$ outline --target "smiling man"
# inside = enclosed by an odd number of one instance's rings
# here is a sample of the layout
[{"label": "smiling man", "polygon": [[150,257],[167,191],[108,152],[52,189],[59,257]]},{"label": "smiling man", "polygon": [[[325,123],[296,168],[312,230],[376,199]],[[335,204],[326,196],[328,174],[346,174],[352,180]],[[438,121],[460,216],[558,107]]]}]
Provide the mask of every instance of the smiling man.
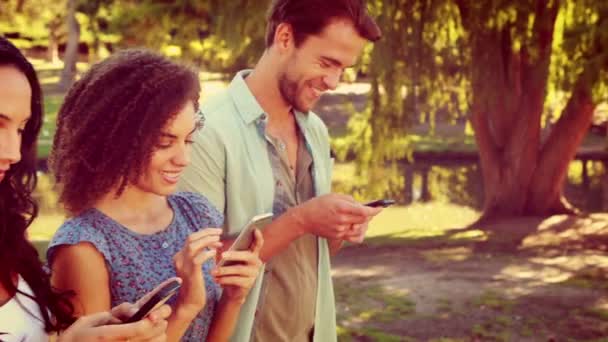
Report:
[{"label": "smiling man", "polygon": [[235,236],[252,216],[273,211],[275,219],[263,231],[265,243],[260,255],[267,263],[262,285],[253,290],[242,312],[233,341],[336,341],[335,304],[330,271],[330,255],[338,250],[343,241],[359,242],[363,240],[368,222],[380,210],[362,206],[349,196],[330,193],[332,164],[327,127],[311,109],[323,93],[336,88],[344,69],[355,64],[366,43],[380,39],[381,31],[367,12],[362,0],[276,0],[271,4],[266,35],[266,49],[255,68],[237,73],[226,91],[203,104],[202,110],[206,118],[205,128],[195,136],[191,163],[182,176],[179,188],[204,194],[225,216],[225,231],[227,236]]}]

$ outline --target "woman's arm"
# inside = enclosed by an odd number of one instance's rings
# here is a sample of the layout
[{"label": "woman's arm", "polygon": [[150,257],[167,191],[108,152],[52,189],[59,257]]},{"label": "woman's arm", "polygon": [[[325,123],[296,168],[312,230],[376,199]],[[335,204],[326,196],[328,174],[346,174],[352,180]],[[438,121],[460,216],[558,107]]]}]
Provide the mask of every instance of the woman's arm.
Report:
[{"label": "woman's arm", "polygon": [[218,228],[206,228],[190,235],[187,239],[183,248],[173,258],[177,275],[182,279],[182,283],[174,312],[169,319],[169,325],[167,329],[167,335],[168,341],[179,341],[193,320],[204,307],[206,303],[206,288],[202,268],[203,263],[212,258],[216,255],[216,249],[222,245],[219,241],[222,230]]},{"label": "woman's arm", "polygon": [[241,309],[242,303],[239,303],[230,299],[226,296],[223,295],[218,303],[215,311],[213,320],[210,327],[207,339],[209,341],[219,342],[224,341],[228,341],[234,331],[239,314]]},{"label": "woman's arm", "polygon": [[[59,290],[69,290],[75,292],[71,299],[77,317],[95,313],[111,311],[111,300],[109,274],[103,255],[90,243],[82,242],[74,245],[58,246],[51,264],[52,274],[51,284]],[[200,265],[206,260],[214,255],[207,251],[202,251],[204,247],[208,247],[213,241],[218,240],[221,230],[206,229],[204,234],[198,233],[192,234],[186,246],[174,257],[177,272],[183,279],[177,306],[168,319],[168,325],[166,331],[167,341],[179,341],[195,317],[205,305],[205,289],[199,285],[204,282]],[[198,276],[194,275],[198,272]]]},{"label": "woman's arm", "polygon": [[85,242],[81,242],[74,245],[68,245],[58,246],[51,264],[52,273],[51,282],[54,287],[60,290],[66,291],[73,291],[74,295],[70,299],[75,311],[74,313],[77,317],[88,314],[109,311],[111,307],[111,300],[109,278],[109,273],[103,256],[91,243]]}]

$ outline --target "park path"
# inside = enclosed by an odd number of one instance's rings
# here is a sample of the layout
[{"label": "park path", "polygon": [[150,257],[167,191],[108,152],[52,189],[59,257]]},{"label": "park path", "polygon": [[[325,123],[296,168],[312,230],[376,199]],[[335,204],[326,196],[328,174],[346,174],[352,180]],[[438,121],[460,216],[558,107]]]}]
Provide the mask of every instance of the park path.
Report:
[{"label": "park path", "polygon": [[[607,214],[595,214],[586,218],[553,217],[547,220],[533,219],[520,219],[501,223],[488,228],[494,235],[517,236],[515,243],[503,237],[491,238],[484,242],[452,244],[431,239],[413,244],[347,246],[333,261],[333,274],[339,299],[338,305],[340,324],[356,331],[373,327],[390,334],[424,341],[441,338],[450,338],[467,341],[503,341],[592,340],[608,336],[608,219]],[[373,297],[373,292],[382,291],[382,296],[400,295],[415,304],[415,309],[410,313],[389,319],[376,320],[368,315],[358,315],[351,309],[357,305],[339,294],[350,286]],[[516,232],[508,235],[504,230],[511,228]],[[362,336],[359,340],[379,340]]]}]

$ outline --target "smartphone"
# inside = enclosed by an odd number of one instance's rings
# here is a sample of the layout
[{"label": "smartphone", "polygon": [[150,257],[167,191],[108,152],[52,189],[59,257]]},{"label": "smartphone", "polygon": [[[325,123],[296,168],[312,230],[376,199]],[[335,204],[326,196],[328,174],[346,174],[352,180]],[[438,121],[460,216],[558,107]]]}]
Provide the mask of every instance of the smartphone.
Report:
[{"label": "smartphone", "polygon": [[[262,230],[267,225],[272,222],[273,217],[273,213],[267,213],[254,216],[247,224],[240,232],[238,236],[234,242],[227,251],[241,251],[249,249],[254,239],[254,231],[257,227],[257,229]],[[232,265],[237,263],[233,261],[224,261],[222,258],[217,265],[219,267]]]},{"label": "smartphone", "polygon": [[179,281],[173,280],[164,286],[158,291],[145,303],[140,307],[138,311],[129,318],[125,323],[131,323],[136,322],[144,318],[151,312],[161,306],[175,295],[178,291],[181,285]]},{"label": "smartphone", "polygon": [[385,208],[394,204],[395,204],[395,201],[391,199],[380,199],[382,200],[378,200],[366,203],[365,206],[374,207],[383,207]]}]

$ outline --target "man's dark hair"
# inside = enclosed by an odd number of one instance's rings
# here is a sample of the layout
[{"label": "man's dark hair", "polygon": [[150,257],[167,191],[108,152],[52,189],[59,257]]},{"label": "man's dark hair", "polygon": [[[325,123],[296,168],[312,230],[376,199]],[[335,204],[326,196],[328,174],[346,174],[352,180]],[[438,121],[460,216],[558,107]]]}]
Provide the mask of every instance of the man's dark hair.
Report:
[{"label": "man's dark hair", "polygon": [[370,41],[374,42],[381,38],[381,31],[373,18],[369,16],[364,0],[273,0],[268,13],[268,24],[266,34],[266,48],[270,47],[273,43],[276,30],[279,24],[283,23],[287,23],[291,25],[294,37],[295,45],[298,46],[309,36],[319,34],[332,20],[339,19],[343,19],[350,20],[353,24],[360,36]]},{"label": "man's dark hair", "polygon": [[58,114],[57,130],[50,158],[50,164],[60,188],[60,200],[71,214],[76,214],[91,207],[102,196],[116,189],[119,196],[128,184],[136,182],[145,171],[160,139],[162,127],[168,124],[188,101],[192,101],[197,110],[200,88],[197,72],[150,51],[135,49],[122,51],[95,65],[70,89]]}]

